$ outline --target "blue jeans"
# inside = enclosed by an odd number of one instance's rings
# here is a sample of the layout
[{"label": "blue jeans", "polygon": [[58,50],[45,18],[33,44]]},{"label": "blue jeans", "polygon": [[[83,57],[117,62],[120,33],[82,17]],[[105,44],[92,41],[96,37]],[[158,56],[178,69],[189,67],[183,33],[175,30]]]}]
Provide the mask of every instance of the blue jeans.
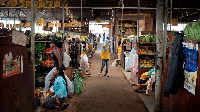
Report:
[{"label": "blue jeans", "polygon": [[102,59],[102,64],[100,73],[102,73],[103,69],[106,63],[106,68],[105,75],[107,75],[109,66],[109,59]]}]

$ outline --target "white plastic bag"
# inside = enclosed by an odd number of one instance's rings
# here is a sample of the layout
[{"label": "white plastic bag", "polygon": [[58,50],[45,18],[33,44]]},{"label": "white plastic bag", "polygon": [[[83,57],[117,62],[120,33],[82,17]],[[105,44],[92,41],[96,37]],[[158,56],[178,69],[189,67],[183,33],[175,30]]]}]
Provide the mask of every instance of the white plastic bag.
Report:
[{"label": "white plastic bag", "polygon": [[127,70],[129,70],[129,72],[134,65],[135,67],[135,60],[136,62],[138,57],[136,51],[133,47],[133,49],[131,51],[128,61],[127,66]]},{"label": "white plastic bag", "polygon": [[128,65],[129,57],[125,57],[125,71],[130,71],[128,69]]},{"label": "white plastic bag", "polygon": [[71,60],[70,56],[66,54],[68,53],[64,52],[63,59],[63,63],[65,67],[69,67],[69,64]]},{"label": "white plastic bag", "polygon": [[65,77],[67,81],[67,88],[68,94],[70,94],[74,93],[74,85],[73,84],[67,76],[66,74]]},{"label": "white plastic bag", "polygon": [[115,60],[112,64],[112,66],[117,67],[117,62]]},{"label": "white plastic bag", "polygon": [[89,68],[88,58],[86,54],[85,55],[81,55],[80,66],[83,70],[88,70]]}]

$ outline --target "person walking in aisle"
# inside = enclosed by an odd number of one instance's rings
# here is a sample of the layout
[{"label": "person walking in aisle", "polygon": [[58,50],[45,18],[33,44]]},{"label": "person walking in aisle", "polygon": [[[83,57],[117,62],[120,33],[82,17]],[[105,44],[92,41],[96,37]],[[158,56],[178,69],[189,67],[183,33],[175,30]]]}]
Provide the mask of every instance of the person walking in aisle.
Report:
[{"label": "person walking in aisle", "polygon": [[45,101],[43,105],[45,108],[50,109],[54,108],[56,106],[60,106],[60,107],[59,111],[60,109],[62,112],[62,110],[67,108],[68,105],[63,106],[65,105],[64,104],[66,100],[67,94],[68,96],[67,89],[67,81],[65,77],[64,72],[62,68],[56,67],[57,68],[53,71],[53,75],[55,79],[54,84],[54,92],[50,93],[50,98]]},{"label": "person walking in aisle", "polygon": [[106,38],[105,43],[106,44],[102,45],[101,55],[100,53],[100,58],[102,59],[102,63],[101,70],[99,74],[100,75],[102,75],[102,72],[105,65],[106,65],[105,75],[103,75],[109,77],[108,73],[109,63],[110,55],[110,51],[109,40],[107,39]]},{"label": "person walking in aisle", "polygon": [[61,69],[62,65],[61,56],[58,46],[57,48],[58,40],[56,39],[52,39],[50,43],[50,48],[52,48],[53,49],[51,53],[51,56],[54,62],[54,66],[50,72],[46,75],[45,80],[45,89],[44,87],[45,93],[48,92],[48,91],[50,87],[50,81],[53,77],[54,76],[53,73],[55,71],[56,67],[60,67]]},{"label": "person walking in aisle", "polygon": [[75,42],[75,38],[72,38],[72,43],[70,45],[70,56],[73,69],[74,68],[78,68],[77,64],[77,60],[79,52],[79,46],[78,42]]}]

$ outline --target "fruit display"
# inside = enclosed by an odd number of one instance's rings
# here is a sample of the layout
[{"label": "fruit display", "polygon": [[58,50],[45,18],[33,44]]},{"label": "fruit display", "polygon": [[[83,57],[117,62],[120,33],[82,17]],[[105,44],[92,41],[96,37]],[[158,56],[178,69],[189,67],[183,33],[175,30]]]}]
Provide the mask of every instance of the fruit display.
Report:
[{"label": "fruit display", "polygon": [[35,44],[35,53],[42,53],[44,50],[44,45],[46,44],[42,43],[39,43]]},{"label": "fruit display", "polygon": [[127,46],[131,46],[132,43],[131,42],[127,42],[123,45]]},{"label": "fruit display", "polygon": [[156,36],[154,35],[142,35],[139,37],[139,41],[142,42],[156,42]]},{"label": "fruit display", "polygon": [[140,62],[140,66],[154,66],[155,61],[153,60],[155,59],[148,60],[144,60],[140,59],[139,64]]},{"label": "fruit display", "polygon": [[45,51],[45,53],[49,53],[54,49],[50,48],[47,48]]},{"label": "fruit display", "polygon": [[49,41],[51,36],[52,35],[48,35],[42,34],[44,35],[37,33],[35,36],[35,41]]},{"label": "fruit display", "polygon": [[49,67],[53,67],[54,65],[54,63],[52,59],[46,59],[48,60],[43,60],[42,63],[43,66]]},{"label": "fruit display", "polygon": [[184,30],[184,33],[187,38],[196,40],[200,42],[200,22],[195,22],[197,23],[191,23],[187,24]]},{"label": "fruit display", "polygon": [[149,50],[141,49],[141,51],[140,49],[138,53],[141,54],[153,54],[153,51]]},{"label": "fruit display", "polygon": [[130,40],[129,38],[128,38],[123,38],[122,40],[124,44],[131,41]]}]

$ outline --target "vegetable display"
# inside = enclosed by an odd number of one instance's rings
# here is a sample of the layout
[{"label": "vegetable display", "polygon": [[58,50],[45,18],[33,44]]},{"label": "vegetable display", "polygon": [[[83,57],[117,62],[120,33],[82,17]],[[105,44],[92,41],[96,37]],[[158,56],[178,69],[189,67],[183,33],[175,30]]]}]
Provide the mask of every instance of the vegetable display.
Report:
[{"label": "vegetable display", "polygon": [[123,38],[122,41],[123,39],[123,43],[130,42],[130,39],[128,38]]},{"label": "vegetable display", "polygon": [[139,37],[139,41],[142,42],[156,42],[156,36],[154,35],[142,35]]},{"label": "vegetable display", "polygon": [[200,22],[195,22],[197,23],[191,23],[187,24],[184,30],[184,33],[187,38],[196,40],[200,42]]},{"label": "vegetable display", "polygon": [[35,44],[35,53],[42,53],[44,50],[44,45],[46,44],[42,43],[39,43]]},{"label": "vegetable display", "polygon": [[36,56],[35,59],[35,64],[36,66],[41,65],[41,57],[40,56]]}]

